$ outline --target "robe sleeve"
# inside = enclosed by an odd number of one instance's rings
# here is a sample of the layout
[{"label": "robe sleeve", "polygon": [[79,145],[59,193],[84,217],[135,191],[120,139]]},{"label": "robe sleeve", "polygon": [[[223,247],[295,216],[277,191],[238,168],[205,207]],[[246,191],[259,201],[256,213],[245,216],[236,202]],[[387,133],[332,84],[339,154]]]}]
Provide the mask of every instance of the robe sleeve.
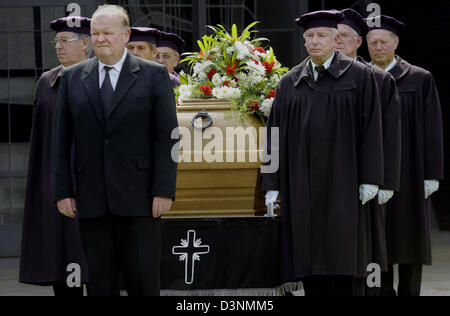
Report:
[{"label": "robe sleeve", "polygon": [[399,95],[395,80],[390,74],[384,77],[381,93],[383,129],[383,140],[384,162],[384,183],[383,188],[384,190],[399,191],[400,187],[401,165],[401,108]]},{"label": "robe sleeve", "polygon": [[71,115],[67,98],[68,92],[67,84],[65,74],[61,77],[60,88],[58,94],[56,109],[54,119],[54,123],[52,140],[52,174],[53,190],[54,194],[53,198],[54,202],[67,198],[75,198],[71,168],[71,149],[73,141],[73,131]]},{"label": "robe sleeve", "polygon": [[381,109],[378,90],[374,76],[372,72],[368,69],[368,73],[365,77],[362,84],[363,86],[361,98],[362,102],[361,106],[362,112],[362,133],[360,150],[359,175],[359,184],[369,184],[382,186],[384,174],[383,161],[382,125],[381,113]]},{"label": "robe sleeve", "polygon": [[424,132],[424,162],[425,160],[424,172],[425,180],[442,180],[444,177],[444,164],[443,141],[443,121],[439,96],[432,74],[428,72],[424,85]]},{"label": "robe sleeve", "polygon": [[279,169],[280,157],[280,137],[277,137],[276,136],[280,136],[278,132],[278,135],[272,135],[272,128],[278,128],[278,131],[281,131],[280,124],[280,109],[284,101],[284,97],[281,90],[280,86],[278,86],[276,96],[269,117],[267,125],[266,144],[265,148],[264,153],[265,160],[269,158],[273,155],[278,155],[278,159],[270,159],[262,164],[269,169],[274,169],[268,166],[273,166],[277,164],[276,170],[271,170],[274,172],[265,172],[263,167],[262,182],[262,189],[263,193],[270,191],[280,191],[280,167]]}]

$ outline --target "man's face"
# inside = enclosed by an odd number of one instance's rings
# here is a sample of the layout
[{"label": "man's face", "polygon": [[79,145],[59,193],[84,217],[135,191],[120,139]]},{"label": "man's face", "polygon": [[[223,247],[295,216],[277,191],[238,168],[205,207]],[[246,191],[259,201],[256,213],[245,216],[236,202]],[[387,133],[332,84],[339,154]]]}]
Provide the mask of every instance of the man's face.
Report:
[{"label": "man's face", "polygon": [[362,39],[359,35],[355,34],[354,29],[347,25],[343,24],[338,24],[338,36],[335,47],[337,51],[341,52],[347,56],[352,58],[356,57],[358,50],[362,43]]},{"label": "man's face", "polygon": [[152,60],[155,58],[156,54],[156,50],[152,50],[148,42],[143,41],[139,41],[137,42],[130,42],[127,44],[127,48],[130,53],[138,57],[140,57],[147,60]]},{"label": "man's face", "polygon": [[179,57],[177,53],[174,49],[167,47],[159,47],[157,50],[156,58],[153,60],[163,65],[165,65],[168,70],[169,73],[173,73],[175,68],[178,64],[179,60]]},{"label": "man's face", "polygon": [[374,30],[370,32],[367,37],[368,47],[371,59],[375,64],[380,65],[387,65],[394,60],[395,56],[395,52],[397,48],[399,43],[398,38],[394,38],[393,34],[389,31],[379,29],[381,30]]},{"label": "man's face", "polygon": [[59,32],[56,36],[54,42],[56,43],[55,46],[57,56],[59,63],[66,67],[73,65],[82,61],[86,58],[85,51],[87,47],[86,43],[87,41],[80,40],[76,34],[71,32]]},{"label": "man's face", "polygon": [[121,14],[113,12],[106,12],[94,17],[91,22],[91,30],[93,46],[96,55],[103,63],[110,64],[117,63],[123,55],[126,45],[128,42],[131,30],[123,27],[122,21],[123,21]]},{"label": "man's face", "polygon": [[335,37],[331,28],[323,27],[319,27],[308,29],[304,34],[305,46],[310,57],[323,58],[329,56],[333,53],[335,44]]}]

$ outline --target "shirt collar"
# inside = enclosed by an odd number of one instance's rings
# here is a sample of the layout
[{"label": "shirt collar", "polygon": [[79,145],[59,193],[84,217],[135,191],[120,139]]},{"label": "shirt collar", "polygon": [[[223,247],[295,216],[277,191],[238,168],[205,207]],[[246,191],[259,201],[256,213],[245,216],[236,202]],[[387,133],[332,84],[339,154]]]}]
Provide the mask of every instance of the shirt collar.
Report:
[{"label": "shirt collar", "polygon": [[[335,53],[333,53],[329,59],[323,64],[324,68],[327,69],[329,68],[335,56]],[[315,64],[312,60],[311,58],[310,60],[311,64],[314,70],[315,70],[315,69],[318,65]]]},{"label": "shirt collar", "polygon": [[98,59],[99,69],[101,72],[105,66],[111,67],[115,69],[119,72],[121,72],[121,70],[125,61],[127,54],[127,49],[125,49],[122,57],[116,64],[112,65],[107,65],[103,63],[99,60]]},{"label": "shirt collar", "polygon": [[[387,69],[383,69],[384,71],[388,72],[394,68],[397,63],[397,61],[395,57],[394,56],[394,60],[385,68]],[[380,67],[372,62],[372,64],[381,69],[383,68]]]}]

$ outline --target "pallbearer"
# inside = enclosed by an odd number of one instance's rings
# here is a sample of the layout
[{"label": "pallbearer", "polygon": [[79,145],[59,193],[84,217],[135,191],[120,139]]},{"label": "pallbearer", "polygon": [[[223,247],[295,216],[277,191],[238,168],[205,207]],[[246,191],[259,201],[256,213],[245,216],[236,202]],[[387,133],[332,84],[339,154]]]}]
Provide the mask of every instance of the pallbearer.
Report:
[{"label": "pallbearer", "polygon": [[[360,14],[352,9],[346,9],[341,11],[346,18],[338,24],[339,38],[337,42],[336,49],[349,57],[357,60],[371,68],[374,73],[379,92],[382,109],[383,131],[384,171],[384,184],[380,190],[378,198],[371,201],[368,206],[370,209],[371,215],[372,251],[373,257],[372,262],[380,265],[382,271],[387,271],[387,257],[385,229],[386,221],[386,204],[391,199],[395,192],[399,192],[400,176],[401,148],[401,133],[400,102],[395,81],[391,74],[367,62],[361,57],[357,55],[358,50],[362,43],[368,32],[368,27],[366,22]],[[381,288],[372,288],[367,290],[366,295],[380,295]]]},{"label": "pallbearer", "polygon": [[180,86],[180,78],[179,74],[175,71],[180,59],[180,55],[184,52],[185,42],[181,37],[176,34],[164,32],[162,32],[156,42],[157,46],[157,55],[155,61],[161,64],[165,65],[168,70],[169,74],[172,84],[173,88]]},{"label": "pallbearer", "polygon": [[[396,80],[401,102],[402,134],[401,171],[400,192],[393,197],[392,202],[387,205],[387,246],[390,268],[389,272],[383,275],[383,295],[417,296],[421,294],[422,264],[431,264],[430,221],[430,204],[429,197],[439,189],[439,180],[443,179],[443,139],[441,107],[438,94],[432,74],[426,70],[410,64],[395,54],[399,41],[398,33],[405,28],[404,24],[394,18],[386,16],[377,17],[381,27],[371,28],[367,38],[370,55],[373,63],[379,67],[391,73]],[[399,264],[399,282],[398,293],[393,289],[393,264]]]},{"label": "pallbearer", "polygon": [[[383,184],[383,157],[380,103],[373,73],[368,67],[334,50],[337,33],[337,25],[344,17],[338,10],[313,12],[300,17],[296,22],[305,29],[304,36],[309,57],[283,77],[279,84],[277,94],[269,120],[269,126],[280,129],[280,168],[277,173],[263,175],[263,190],[267,191],[266,203],[275,201],[280,191],[283,211],[282,216],[284,275],[286,281],[303,281],[307,296],[324,295],[347,295],[360,294],[365,284],[359,281],[366,275],[367,265],[371,262],[369,213],[361,206],[377,196],[379,186]],[[268,154],[276,147],[272,138],[267,150]]]},{"label": "pallbearer", "polygon": [[131,33],[129,42],[127,46],[128,51],[134,55],[142,58],[148,60],[154,60],[157,54],[156,40],[159,38],[160,32],[159,30],[153,28],[143,27],[131,27]]},{"label": "pallbearer", "polygon": [[51,174],[52,159],[51,154],[53,127],[53,121],[61,75],[64,69],[87,59],[91,53],[92,47],[90,37],[90,18],[73,17],[61,18],[50,23],[51,28],[57,33],[53,42],[60,65],[50,71],[43,73],[37,84],[34,102],[31,143],[25,204],[19,282],[38,285],[53,286],[55,295],[66,295],[83,296],[82,288],[69,288],[66,284],[67,273],[66,269],[69,264],[76,263],[81,267],[81,281],[85,283],[87,279],[87,268],[81,244],[77,219],[65,217],[59,213],[53,201]]}]

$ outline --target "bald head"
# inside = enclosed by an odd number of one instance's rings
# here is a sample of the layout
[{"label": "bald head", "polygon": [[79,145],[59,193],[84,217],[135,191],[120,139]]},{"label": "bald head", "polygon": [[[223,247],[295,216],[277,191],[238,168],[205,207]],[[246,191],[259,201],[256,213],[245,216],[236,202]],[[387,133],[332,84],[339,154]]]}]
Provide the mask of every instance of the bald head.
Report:
[{"label": "bald head", "polygon": [[124,8],[116,5],[102,5],[97,8],[97,9],[93,14],[92,19],[93,19],[97,16],[99,16],[105,14],[115,14],[121,21],[122,25],[125,29],[130,27],[130,19],[128,15],[128,14]]},{"label": "bald head", "polygon": [[125,47],[129,40],[131,31],[129,25],[129,19],[125,10],[119,6],[109,5],[105,5],[98,8],[93,15],[91,23],[91,31],[93,46],[96,55],[100,61],[108,65],[114,65],[121,59],[125,51]]}]

